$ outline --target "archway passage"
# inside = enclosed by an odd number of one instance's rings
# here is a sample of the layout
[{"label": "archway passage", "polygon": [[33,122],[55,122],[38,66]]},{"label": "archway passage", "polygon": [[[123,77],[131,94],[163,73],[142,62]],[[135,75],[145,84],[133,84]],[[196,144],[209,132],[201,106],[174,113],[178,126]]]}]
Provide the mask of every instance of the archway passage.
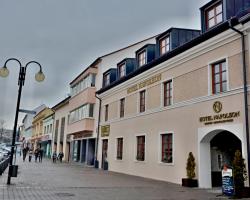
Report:
[{"label": "archway passage", "polygon": [[211,162],[211,171],[212,187],[218,187],[222,185],[222,181],[221,172],[223,165],[226,164],[229,166],[232,166],[232,164],[234,157],[235,151],[238,150],[242,151],[241,141],[233,134],[227,131],[223,131],[214,136],[210,142]]}]

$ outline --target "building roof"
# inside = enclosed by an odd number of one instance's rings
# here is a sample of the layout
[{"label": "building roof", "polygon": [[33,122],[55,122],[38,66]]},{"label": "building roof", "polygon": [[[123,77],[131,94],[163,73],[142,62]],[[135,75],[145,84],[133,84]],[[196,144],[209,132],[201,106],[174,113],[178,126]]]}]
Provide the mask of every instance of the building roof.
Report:
[{"label": "building roof", "polygon": [[[229,21],[226,21],[221,24],[204,33],[188,42],[180,46],[166,54],[162,56],[139,68],[133,72],[126,76],[121,79],[119,79],[115,81],[109,85],[103,88],[102,88],[95,93],[100,94],[124,82],[148,70],[182,53],[190,49],[195,46],[196,46],[209,39],[229,29],[230,28],[229,23]],[[238,19],[235,17],[231,19],[231,23],[233,27],[239,23]]]},{"label": "building roof", "polygon": [[59,109],[63,106],[68,103],[70,98],[72,97],[70,96],[67,97],[61,101],[51,108],[54,112],[55,111]]},{"label": "building roof", "polygon": [[102,58],[103,58],[116,53],[120,51],[122,51],[126,49],[141,43],[154,38],[158,36],[159,35],[155,35],[140,41],[127,46],[112,52],[111,52],[99,57],[92,62],[89,66],[84,69],[85,70],[81,72],[75,79],[70,82],[70,85],[89,69],[89,68],[94,66],[100,62],[101,62]]}]

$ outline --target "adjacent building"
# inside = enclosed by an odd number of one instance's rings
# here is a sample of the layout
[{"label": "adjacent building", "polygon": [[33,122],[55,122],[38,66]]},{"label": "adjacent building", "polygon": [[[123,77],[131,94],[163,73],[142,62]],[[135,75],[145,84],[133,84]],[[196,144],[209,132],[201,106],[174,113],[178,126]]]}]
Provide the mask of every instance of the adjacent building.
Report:
[{"label": "adjacent building", "polygon": [[47,144],[52,143],[50,142],[51,138],[47,137],[47,133],[44,132],[44,126],[43,124],[45,119],[53,114],[53,112],[50,108],[46,107],[43,109],[34,116],[32,123],[32,135],[31,142],[33,149],[40,148],[42,148],[45,153],[47,150]]},{"label": "adjacent building", "polygon": [[[235,151],[240,150],[249,164],[249,134],[247,117],[248,112],[249,84],[250,80],[249,69],[250,24],[249,19],[250,3],[246,0],[213,0],[200,9],[202,22],[201,31],[195,30],[172,28],[156,37],[155,41],[135,50],[132,58],[123,57],[116,67],[109,65],[110,69],[103,73],[103,79],[102,88],[96,92],[101,101],[101,118],[100,127],[101,137],[99,141],[98,159],[101,163],[100,167],[107,168],[112,171],[161,180],[180,184],[182,178],[186,178],[186,163],[189,152],[194,154],[197,166],[196,171],[199,187],[208,188],[221,185],[221,169],[224,164],[231,166]],[[244,38],[245,48],[241,45]]]},{"label": "adjacent building", "polygon": [[32,110],[35,114],[29,113],[25,115],[22,121],[22,133],[20,137],[21,137],[20,139],[21,141],[24,137],[27,142],[31,142],[30,141],[32,137],[32,122],[35,115],[40,112],[40,111],[46,107],[43,103],[42,105],[41,105],[36,108]]},{"label": "adjacent building", "polygon": [[54,116],[54,112],[52,112],[52,113],[43,119],[43,136],[41,138],[41,142],[40,140],[41,147],[43,150],[44,156],[50,158],[52,154],[52,138],[53,128]]},{"label": "adjacent building", "polygon": [[61,152],[65,153],[64,154],[63,160],[67,162],[69,162],[70,156],[69,158],[70,152],[70,135],[68,135],[68,130],[67,132],[69,120],[69,102],[70,96],[69,96],[54,106],[53,105],[52,109],[54,112],[54,124],[53,135],[52,150],[57,153],[57,155]]},{"label": "adjacent building", "polygon": [[[99,57],[70,83],[71,95],[69,102],[69,117],[68,132],[71,136],[71,160],[75,162],[79,162],[89,166],[93,166],[95,162],[97,155],[98,144],[99,136],[98,131],[99,123],[98,119],[99,113],[99,100],[95,97],[96,90],[102,89],[103,81],[107,84],[116,78],[116,74],[112,74],[108,67],[112,66],[116,66],[117,62],[121,61],[125,57],[129,58],[133,56],[132,52],[148,43],[149,42],[154,41],[154,37],[149,38],[124,48]],[[104,73],[106,74],[106,78],[104,81],[102,75]],[[98,163],[97,161],[96,165],[97,167]]]}]

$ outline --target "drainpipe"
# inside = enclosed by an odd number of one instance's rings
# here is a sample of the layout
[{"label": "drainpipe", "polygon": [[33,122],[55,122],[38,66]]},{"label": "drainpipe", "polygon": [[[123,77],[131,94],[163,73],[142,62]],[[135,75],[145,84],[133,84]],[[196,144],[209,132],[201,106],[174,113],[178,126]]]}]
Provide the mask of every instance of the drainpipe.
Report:
[{"label": "drainpipe", "polygon": [[99,139],[100,131],[100,123],[101,111],[101,107],[102,101],[95,93],[95,97],[99,100],[99,105],[98,116],[98,120],[97,135],[96,141],[95,156],[95,164],[94,162],[95,168],[99,168],[99,161],[97,160],[98,150]]},{"label": "drainpipe", "polygon": [[245,47],[245,38],[244,33],[238,30],[232,26],[232,18],[229,22],[229,27],[234,31],[241,35],[242,47],[242,58],[243,76],[243,82],[244,96],[244,100],[245,116],[246,134],[247,145],[247,149],[248,167],[248,180],[250,180],[250,155],[249,138],[249,124],[248,107],[248,102],[247,85],[247,73],[246,64]]}]

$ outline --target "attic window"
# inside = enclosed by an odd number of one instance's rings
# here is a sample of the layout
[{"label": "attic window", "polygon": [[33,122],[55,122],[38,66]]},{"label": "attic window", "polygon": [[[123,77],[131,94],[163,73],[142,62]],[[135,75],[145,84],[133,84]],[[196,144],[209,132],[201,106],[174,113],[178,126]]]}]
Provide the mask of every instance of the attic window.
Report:
[{"label": "attic window", "polygon": [[143,51],[138,54],[138,61],[139,67],[145,65],[146,63],[146,50]]},{"label": "attic window", "polygon": [[167,36],[161,39],[160,40],[160,55],[162,55],[166,53],[170,50],[170,43],[169,36]]},{"label": "attic window", "polygon": [[119,77],[120,78],[125,76],[125,63],[122,64],[118,67]]},{"label": "attic window", "polygon": [[108,73],[104,75],[104,86],[106,86],[110,84],[110,73]]},{"label": "attic window", "polygon": [[222,4],[221,2],[213,6],[206,11],[206,25],[207,29],[211,28],[220,23],[223,21],[223,13],[222,8]]}]

